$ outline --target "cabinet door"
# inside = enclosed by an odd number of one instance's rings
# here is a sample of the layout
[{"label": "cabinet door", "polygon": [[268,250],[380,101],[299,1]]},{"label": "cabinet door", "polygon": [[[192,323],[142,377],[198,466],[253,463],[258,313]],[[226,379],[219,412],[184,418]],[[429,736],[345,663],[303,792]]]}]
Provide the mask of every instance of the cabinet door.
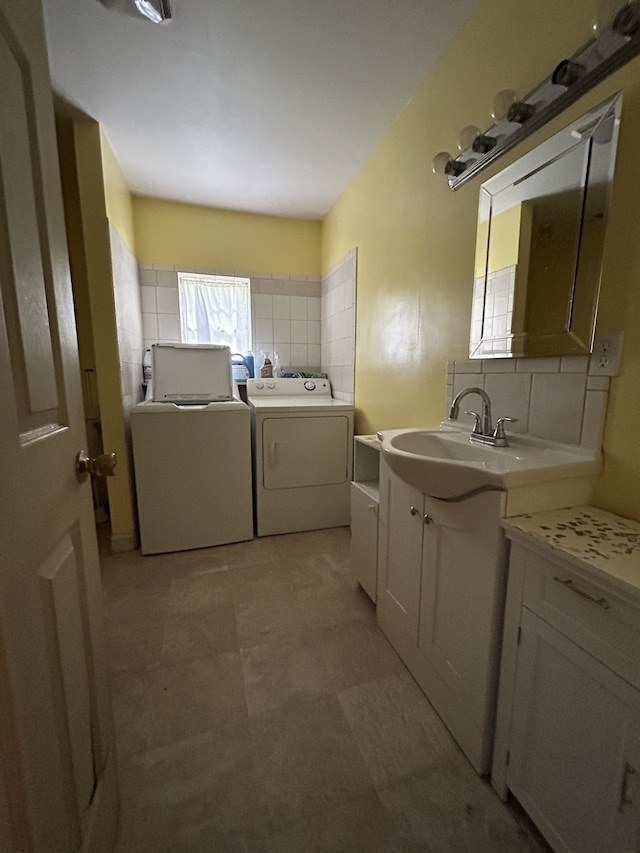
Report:
[{"label": "cabinet door", "polygon": [[355,483],[351,487],[351,536],[350,563],[352,574],[373,601],[376,602],[377,570],[378,512],[378,501]]},{"label": "cabinet door", "polygon": [[499,524],[501,494],[488,492],[461,503],[449,504],[425,499],[424,510],[431,522],[424,526],[422,593],[420,623],[420,649],[449,688],[458,698],[465,713],[476,717],[476,724],[484,729],[489,706],[493,704],[499,638],[501,630],[506,568],[504,539]]},{"label": "cabinet door", "polygon": [[263,442],[263,485],[265,489],[286,489],[346,483],[350,478],[350,422],[346,416],[309,416],[297,417],[266,417],[263,422],[262,436]]},{"label": "cabinet door", "polygon": [[523,607],[514,703],[513,726],[507,775],[508,786],[556,850],[579,853],[638,851],[640,816],[640,757],[639,753],[640,693],[541,619]]},{"label": "cabinet door", "polygon": [[381,470],[380,515],[380,536],[378,605],[393,613],[394,621],[416,646],[418,639],[418,623],[420,594],[423,518],[423,495],[403,482],[384,465]]}]

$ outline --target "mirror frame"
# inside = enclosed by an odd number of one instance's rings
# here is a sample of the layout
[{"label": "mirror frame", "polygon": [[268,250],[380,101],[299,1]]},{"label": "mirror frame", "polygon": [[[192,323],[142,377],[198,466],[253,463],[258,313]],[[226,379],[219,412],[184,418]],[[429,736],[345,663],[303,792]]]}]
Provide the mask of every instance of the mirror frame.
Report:
[{"label": "mirror frame", "polygon": [[[600,232],[603,240],[614,170],[623,93],[618,92],[484,183],[480,188],[469,355],[471,359],[486,358],[532,357],[587,354],[592,350],[602,267],[602,246],[597,247],[597,262],[586,271],[580,266],[587,250],[584,223],[596,216],[603,220]],[[557,163],[559,159],[583,146],[585,168],[577,252],[572,260],[573,272],[563,330],[539,335],[508,330],[498,336],[489,333],[491,322],[486,315],[491,237],[491,222],[496,196],[545,168]],[[574,322],[575,310],[581,292],[587,292],[591,304],[580,306],[582,315],[587,317],[587,331],[580,335]],[[512,297],[510,304],[512,316],[515,310]],[[605,181],[597,180],[598,175],[607,177]],[[605,142],[597,138],[605,133]],[[476,274],[482,264],[483,273]],[[488,222],[488,227],[482,227],[482,222]],[[525,314],[520,305],[520,316]]]}]

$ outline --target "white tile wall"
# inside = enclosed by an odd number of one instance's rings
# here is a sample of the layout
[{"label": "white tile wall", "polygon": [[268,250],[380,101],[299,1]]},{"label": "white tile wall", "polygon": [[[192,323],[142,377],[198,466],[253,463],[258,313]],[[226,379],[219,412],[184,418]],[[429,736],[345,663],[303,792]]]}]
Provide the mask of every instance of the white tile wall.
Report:
[{"label": "white tile wall", "polygon": [[[320,370],[320,323],[321,279],[244,270],[180,268],[180,271],[216,275],[235,275],[251,278],[253,352],[259,364],[261,351],[278,354],[280,366],[314,370]],[[142,309],[142,325],[145,349],[157,342],[172,342],[180,340],[180,334],[177,269],[163,265],[140,265],[140,294]]]},{"label": "white tile wall", "polygon": [[322,280],[322,293],[319,322],[311,331],[309,322],[308,333],[319,336],[320,343],[322,371],[326,372],[331,382],[334,396],[347,402],[353,403],[354,386],[357,261],[357,249],[354,249],[325,275]]},{"label": "white tile wall", "polygon": [[[445,418],[448,414],[453,397],[466,387],[482,387],[491,397],[494,421],[500,416],[518,417],[518,422],[508,425],[507,431],[529,433],[547,439],[593,447],[601,447],[609,388],[609,377],[588,377],[589,356],[574,356],[559,358],[492,359],[449,362],[447,366],[447,397]],[[464,401],[466,408],[473,411],[475,403],[480,407],[480,399],[469,396]],[[461,418],[471,421],[461,414]]]},{"label": "white tile wall", "polygon": [[252,278],[252,306],[254,333],[254,351],[259,361],[261,351],[273,353],[277,351],[280,367],[320,370],[319,349],[308,345],[317,339],[316,323],[311,318],[320,315],[320,281],[311,279],[302,280],[275,278]]}]

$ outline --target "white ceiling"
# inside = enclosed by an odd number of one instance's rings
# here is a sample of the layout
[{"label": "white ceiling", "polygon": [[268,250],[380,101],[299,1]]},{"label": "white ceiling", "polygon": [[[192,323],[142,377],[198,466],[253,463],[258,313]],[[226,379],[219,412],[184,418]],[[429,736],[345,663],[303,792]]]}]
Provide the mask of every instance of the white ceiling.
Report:
[{"label": "white ceiling", "polygon": [[478,0],[294,0],[172,0],[173,22],[159,25],[104,9],[96,0],[43,0],[54,90],[102,124],[133,193],[205,205],[275,215],[321,218],[332,205],[418,86],[447,43],[477,4]]}]

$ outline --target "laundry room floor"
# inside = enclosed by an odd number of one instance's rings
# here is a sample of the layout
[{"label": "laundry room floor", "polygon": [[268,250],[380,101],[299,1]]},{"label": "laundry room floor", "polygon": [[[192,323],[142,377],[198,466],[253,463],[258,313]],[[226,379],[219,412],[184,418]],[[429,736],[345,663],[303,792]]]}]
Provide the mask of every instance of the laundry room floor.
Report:
[{"label": "laundry room floor", "polygon": [[255,539],[249,542],[175,554],[141,557],[139,552],[101,555],[122,803],[118,853],[190,853],[203,850],[218,853],[383,853],[539,853],[550,850],[517,806],[505,807],[486,782],[477,776],[377,626],[374,607],[348,573],[349,529],[344,528]]}]

